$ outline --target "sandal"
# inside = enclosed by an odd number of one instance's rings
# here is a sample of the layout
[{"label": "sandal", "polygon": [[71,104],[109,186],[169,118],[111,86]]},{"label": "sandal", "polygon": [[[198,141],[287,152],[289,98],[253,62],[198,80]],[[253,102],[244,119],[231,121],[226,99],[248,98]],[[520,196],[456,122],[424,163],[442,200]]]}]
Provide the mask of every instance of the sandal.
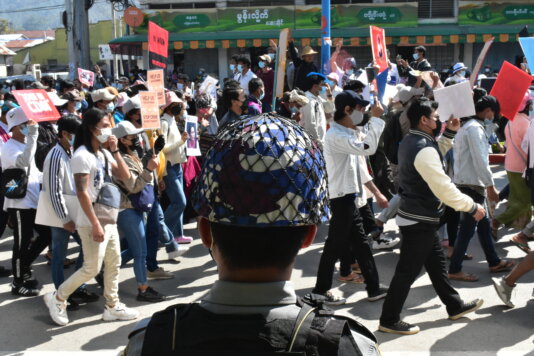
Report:
[{"label": "sandal", "polygon": [[364,277],[359,274],[355,272],[352,272],[351,274],[345,277],[341,276],[338,277],[337,280],[344,283],[351,283],[360,284],[364,283]]},{"label": "sandal", "polygon": [[469,273],[465,273],[459,272],[461,273],[453,274],[448,273],[448,278],[451,280],[455,280],[467,282],[475,282],[479,280],[479,277],[474,274]]},{"label": "sandal", "polygon": [[361,275],[361,270],[358,263],[355,263],[351,265],[351,268],[353,272],[360,273]]},{"label": "sandal", "polygon": [[496,273],[510,271],[515,264],[515,262],[502,259],[498,265],[491,267],[489,267],[490,274],[491,273]]},{"label": "sandal", "polygon": [[514,239],[515,236],[510,239],[510,241],[511,243],[520,249],[524,252],[528,254],[531,250],[528,244],[529,243],[525,243],[515,240]]}]

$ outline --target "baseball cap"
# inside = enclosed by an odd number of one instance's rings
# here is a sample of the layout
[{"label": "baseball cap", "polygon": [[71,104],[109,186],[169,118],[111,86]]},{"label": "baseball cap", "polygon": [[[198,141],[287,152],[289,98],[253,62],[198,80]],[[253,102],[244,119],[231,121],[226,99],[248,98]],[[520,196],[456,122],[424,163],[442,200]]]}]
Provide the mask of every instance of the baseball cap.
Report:
[{"label": "baseball cap", "polygon": [[117,97],[117,102],[115,106],[118,107],[123,107],[126,102],[129,98],[126,92],[121,92]]},{"label": "baseball cap", "polygon": [[184,102],[180,99],[178,97],[173,91],[167,91],[165,94],[165,103],[162,107],[163,111],[164,110],[170,105],[173,103],[180,103]]},{"label": "baseball cap", "polygon": [[490,108],[495,114],[495,118],[499,117],[500,113],[500,105],[496,97],[489,95],[487,95],[482,97],[476,102],[475,106],[476,112],[480,112],[486,109],[486,108]]},{"label": "baseball cap", "polygon": [[265,54],[260,56],[259,55],[259,59],[267,63],[271,63],[271,57],[269,55]]},{"label": "baseball cap", "polygon": [[420,96],[424,95],[424,88],[416,88],[408,86],[405,86],[400,88],[396,95],[394,96],[394,100],[399,101],[402,103],[406,103],[415,96]]},{"label": "baseball cap", "polygon": [[99,89],[92,92],[91,95],[93,102],[96,102],[102,100],[110,101],[114,100],[116,96],[111,93],[107,88],[102,88],[104,89]]},{"label": "baseball cap", "polygon": [[339,77],[337,73],[333,72],[329,73],[326,77],[331,80],[335,80],[338,84],[339,82]]},{"label": "baseball cap", "polygon": [[13,127],[20,125],[28,121],[28,119],[25,114],[22,108],[20,107],[16,107],[7,112],[6,116],[8,125],[8,131],[11,131]]},{"label": "baseball cap", "polygon": [[138,134],[144,131],[145,130],[141,128],[139,129],[135,128],[135,127],[131,122],[124,120],[119,123],[113,128],[112,129],[112,134],[118,138],[121,138],[130,135]]},{"label": "baseball cap", "polygon": [[137,95],[130,98],[124,103],[123,107],[123,111],[125,114],[135,109],[140,109],[141,105],[140,104],[140,100],[138,95]]},{"label": "baseball cap", "polygon": [[118,81],[120,83],[129,83],[129,79],[127,77],[123,76],[119,78]]},{"label": "baseball cap", "polygon": [[51,100],[54,106],[58,106],[56,107],[62,106],[68,102],[69,101],[65,99],[61,99],[55,92],[47,92],[47,94]]},{"label": "baseball cap", "polygon": [[329,215],[326,168],[323,154],[316,141],[312,140],[306,131],[296,123],[277,115],[263,114],[237,120],[225,126],[217,136],[206,156],[199,177],[198,183],[193,192],[192,198],[193,206],[199,214],[212,222],[230,225],[265,227],[310,225],[328,221]]},{"label": "baseball cap", "polygon": [[42,89],[44,90],[49,88],[50,87],[43,85],[41,82],[37,81],[36,81],[31,84],[31,86],[32,88],[37,89]]},{"label": "baseball cap", "polygon": [[369,106],[369,101],[364,100],[362,96],[351,90],[347,90],[338,94],[335,99],[335,104],[336,110],[343,110],[347,106],[354,107],[359,104],[363,107]]}]

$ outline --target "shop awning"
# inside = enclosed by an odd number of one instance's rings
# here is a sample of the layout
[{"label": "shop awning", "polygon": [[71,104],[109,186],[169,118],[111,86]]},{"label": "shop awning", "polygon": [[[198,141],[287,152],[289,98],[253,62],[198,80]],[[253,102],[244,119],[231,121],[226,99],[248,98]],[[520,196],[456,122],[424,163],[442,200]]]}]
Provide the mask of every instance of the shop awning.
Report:
[{"label": "shop awning", "polygon": [[[485,26],[428,25],[409,28],[386,28],[386,43],[400,46],[423,45],[434,45],[462,43],[471,43],[484,42],[493,36],[496,42],[516,42],[518,33],[523,25],[507,25]],[[267,47],[271,38],[277,42],[279,31],[250,31],[246,32],[236,31],[226,31],[207,33],[170,33],[169,41],[175,50],[210,48],[232,48]],[[369,46],[369,28],[343,28],[341,29],[332,29],[333,43],[338,39],[344,39],[344,46]],[[320,29],[314,30],[295,30],[292,34],[296,45],[301,46],[309,45],[314,46],[321,46]],[[118,38],[109,41],[111,45],[141,45],[147,50],[147,34],[137,34]]]}]

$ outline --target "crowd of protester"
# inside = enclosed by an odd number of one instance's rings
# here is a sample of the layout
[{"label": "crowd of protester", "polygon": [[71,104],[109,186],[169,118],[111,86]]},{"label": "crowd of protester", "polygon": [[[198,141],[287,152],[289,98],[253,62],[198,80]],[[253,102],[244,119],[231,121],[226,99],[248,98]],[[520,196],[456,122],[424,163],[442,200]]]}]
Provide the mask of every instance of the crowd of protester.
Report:
[{"label": "crowd of protester", "polygon": [[[175,278],[158,264],[158,244],[164,245],[169,260],[185,254],[193,238],[184,234],[184,225],[197,216],[192,195],[204,178],[201,168],[222,131],[228,136],[245,118],[272,113],[300,128],[324,154],[325,181],[330,215],[328,234],[318,267],[315,287],[305,298],[329,305],[342,305],[346,299],[331,292],[337,261],[341,261],[337,280],[342,283],[365,283],[368,302],[385,299],[380,322],[380,331],[405,334],[418,333],[418,327],[405,322],[399,317],[411,285],[424,266],[451,319],[456,319],[482,306],[482,299],[465,302],[451,284],[451,279],[475,283],[479,277],[463,269],[463,261],[474,258],[466,252],[476,229],[490,273],[511,272],[507,277],[493,279],[496,291],[505,304],[512,307],[511,292],[517,280],[534,267],[529,241],[533,235],[531,187],[522,177],[534,167],[530,157],[534,146],[533,97],[527,90],[515,118],[501,118],[499,101],[477,86],[474,91],[475,116],[463,118],[438,118],[432,90],[468,80],[468,69],[462,62],[453,65],[447,78],[433,71],[424,47],[415,47],[412,61],[400,58],[388,63],[388,84],[395,88],[392,97],[380,100],[377,92],[361,79],[367,72],[337,44],[330,61],[331,73],[325,76],[317,71],[315,50],[307,45],[300,53],[290,40],[285,92],[273,102],[276,51],[273,47],[253,61],[246,55],[231,57],[229,77],[220,81],[215,95],[200,92],[199,85],[206,75],[202,70],[195,83],[184,73],[173,73],[167,80],[159,130],[144,130],[138,93],[148,89],[141,70],[110,85],[97,66],[95,87],[87,87],[78,80],[56,82],[49,76],[33,83],[14,82],[0,92],[0,157],[3,176],[22,170],[27,180],[26,191],[20,197],[12,192],[1,197],[0,230],[11,227],[13,236],[12,265],[0,268],[2,277],[12,276],[11,292],[19,297],[39,296],[41,283],[32,276],[32,264],[42,253],[50,262],[54,291],[43,296],[55,324],[68,325],[67,311],[79,308],[79,302],[96,302],[100,296],[86,286],[94,278],[102,288],[105,301],[103,320],[128,320],[137,318],[139,313],[119,300],[119,274],[124,265],[132,260],[139,302],[160,302],[167,298],[148,284],[150,280]],[[28,118],[10,91],[29,88],[44,89],[62,116],[57,121],[36,123]],[[522,230],[510,241],[528,255],[519,264],[498,255],[495,248],[501,225]],[[395,248],[402,240],[399,261],[389,287],[378,279],[381,266],[375,262],[372,251]],[[506,152],[505,167],[509,185],[499,193],[496,189],[489,159],[491,152]],[[401,238],[384,234],[384,224],[395,216]],[[74,262],[65,257],[71,236],[81,250]],[[507,201],[505,211],[495,217],[492,212],[500,201]],[[187,155],[198,139],[200,155]],[[225,223],[222,205],[217,207],[217,221]],[[196,120],[199,129],[186,129],[186,120]],[[65,279],[64,268],[73,264],[75,272]],[[229,180],[234,172],[229,172],[224,184],[239,184]],[[430,82],[423,80],[423,72],[430,72]],[[246,225],[242,216],[235,224]],[[221,194],[218,203],[230,197]],[[221,193],[207,190],[205,195]],[[375,215],[376,205],[383,210]]]}]

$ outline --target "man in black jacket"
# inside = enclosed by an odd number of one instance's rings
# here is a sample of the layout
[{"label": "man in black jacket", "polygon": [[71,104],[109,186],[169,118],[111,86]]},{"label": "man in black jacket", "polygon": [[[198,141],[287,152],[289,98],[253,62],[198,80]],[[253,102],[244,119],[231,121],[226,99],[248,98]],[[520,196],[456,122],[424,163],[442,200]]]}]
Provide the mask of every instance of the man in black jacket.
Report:
[{"label": "man in black jacket", "polygon": [[290,39],[288,47],[290,56],[294,64],[295,68],[295,76],[294,87],[304,91],[308,90],[309,83],[308,85],[307,75],[311,72],[318,72],[318,69],[314,62],[315,56],[318,52],[314,51],[310,46],[305,46],[300,57],[299,56],[296,49],[293,40],[294,39]]},{"label": "man in black jacket", "polygon": [[408,66],[408,62],[406,60],[402,59],[398,61],[398,72],[401,77],[408,77],[408,86],[413,86],[418,78],[410,73],[410,71],[431,71],[431,66],[426,57],[426,48],[423,46],[417,46],[414,50],[413,56],[414,60]]}]

